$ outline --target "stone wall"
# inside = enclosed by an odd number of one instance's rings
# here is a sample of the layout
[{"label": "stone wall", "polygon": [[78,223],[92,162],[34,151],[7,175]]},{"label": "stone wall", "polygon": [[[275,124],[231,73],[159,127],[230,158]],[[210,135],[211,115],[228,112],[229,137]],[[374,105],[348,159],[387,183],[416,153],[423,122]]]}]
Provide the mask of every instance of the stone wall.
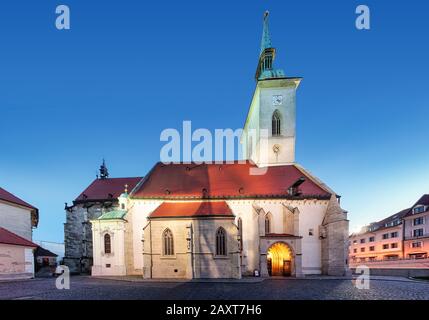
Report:
[{"label": "stone wall", "polygon": [[[184,278],[188,279],[197,278],[240,278],[241,274],[237,235],[238,237],[238,231],[232,219],[177,219],[175,220],[165,219],[154,220],[145,228],[144,247],[144,274],[145,278]],[[227,234],[227,255],[224,257],[219,257],[215,255],[215,250],[216,232],[219,227],[223,227]],[[164,232],[167,228],[172,231],[174,239],[174,256],[164,256],[162,250],[163,241],[162,236]]]},{"label": "stone wall", "polygon": [[113,209],[113,202],[108,202],[104,203],[98,202],[89,202],[84,204],[78,204],[66,209],[66,222],[64,225],[64,237],[65,251],[64,264],[70,268],[70,272],[75,273],[90,273],[93,262],[92,233],[90,221],[98,218],[101,216],[103,208]]}]

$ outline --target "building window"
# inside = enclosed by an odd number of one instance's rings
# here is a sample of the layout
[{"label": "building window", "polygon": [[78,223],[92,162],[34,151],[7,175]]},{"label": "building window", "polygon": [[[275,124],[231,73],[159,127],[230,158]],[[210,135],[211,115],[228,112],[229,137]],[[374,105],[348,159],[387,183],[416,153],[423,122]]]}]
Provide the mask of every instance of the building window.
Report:
[{"label": "building window", "polygon": [[173,235],[170,229],[166,229],[163,234],[163,255],[167,256],[171,256],[174,255],[174,246]]},{"label": "building window", "polygon": [[313,236],[314,234],[314,229],[309,229],[309,236]]},{"label": "building window", "polygon": [[369,242],[375,242],[375,237],[373,236],[369,238]]},{"label": "building window", "polygon": [[422,217],[418,217],[420,218],[415,218],[413,221],[413,225],[415,226],[424,224],[424,218]]},{"label": "building window", "polygon": [[391,234],[391,238],[395,238],[398,237],[398,232],[392,232]]},{"label": "building window", "polygon": [[363,246],[360,251],[363,252],[365,252],[365,248]]},{"label": "building window", "polygon": [[356,253],[357,253],[357,249],[354,249],[353,252]]},{"label": "building window", "polygon": [[272,135],[275,136],[280,136],[281,134],[281,118],[279,112],[276,110],[273,115],[272,118]]},{"label": "building window", "polygon": [[388,244],[384,244],[383,247],[384,250],[389,249],[389,245]]},{"label": "building window", "polygon": [[365,242],[365,239],[361,239],[360,242],[362,244],[366,243]]},{"label": "building window", "polygon": [[421,228],[422,229],[417,229],[413,230],[413,236],[415,237],[419,237],[423,236],[423,231],[425,231]]},{"label": "building window", "polygon": [[389,238],[389,234],[387,233],[385,234],[383,234],[382,237],[384,240]]},{"label": "building window", "polygon": [[354,245],[357,244],[357,240],[353,240],[353,243]]},{"label": "building window", "polygon": [[111,236],[109,234],[105,234],[104,237],[104,253],[107,254],[111,254]]},{"label": "building window", "polygon": [[125,210],[125,205],[123,202],[121,205],[121,209],[124,210]]},{"label": "building window", "polygon": [[270,234],[271,232],[271,215],[269,212],[265,217],[265,234]]},{"label": "building window", "polygon": [[398,243],[392,243],[391,246],[392,249],[398,248]]},{"label": "building window", "polygon": [[375,251],[375,247],[374,246],[370,246],[369,249],[369,251]]},{"label": "building window", "polygon": [[421,248],[422,246],[422,242],[420,241],[418,242],[413,242],[411,246],[413,248]]},{"label": "building window", "polygon": [[418,206],[420,207],[415,207],[413,210],[413,214],[417,214],[425,212],[425,207],[423,206]]},{"label": "building window", "polygon": [[217,230],[216,235],[216,255],[219,256],[225,256],[227,255],[226,244],[226,230],[221,227]]}]

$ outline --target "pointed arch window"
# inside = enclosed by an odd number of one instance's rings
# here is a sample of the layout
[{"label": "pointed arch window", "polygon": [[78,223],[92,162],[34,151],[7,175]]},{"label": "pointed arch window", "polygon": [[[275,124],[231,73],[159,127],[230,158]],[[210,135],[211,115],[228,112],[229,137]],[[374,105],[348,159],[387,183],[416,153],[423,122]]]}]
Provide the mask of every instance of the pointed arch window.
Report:
[{"label": "pointed arch window", "polygon": [[174,255],[174,246],[173,235],[170,229],[166,229],[163,234],[163,255],[167,256],[171,256]]},{"label": "pointed arch window", "polygon": [[104,237],[104,253],[107,254],[111,254],[112,250],[111,252],[111,238],[110,234],[105,234]]},{"label": "pointed arch window", "polygon": [[272,218],[270,213],[268,213],[265,217],[265,234],[270,234],[271,232],[271,228]]},{"label": "pointed arch window", "polygon": [[217,229],[216,236],[216,255],[219,256],[225,256],[227,255],[226,240],[226,230],[221,227]]},{"label": "pointed arch window", "polygon": [[281,118],[280,114],[277,110],[273,113],[272,120],[272,135],[275,136],[280,136],[281,134]]}]

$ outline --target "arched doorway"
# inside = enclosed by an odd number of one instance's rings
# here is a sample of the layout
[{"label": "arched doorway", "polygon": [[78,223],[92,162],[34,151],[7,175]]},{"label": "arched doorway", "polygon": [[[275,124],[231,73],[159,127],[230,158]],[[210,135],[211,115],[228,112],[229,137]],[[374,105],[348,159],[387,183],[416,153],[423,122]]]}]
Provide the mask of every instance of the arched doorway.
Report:
[{"label": "arched doorway", "polygon": [[267,255],[267,264],[268,274],[271,276],[292,276],[293,258],[293,254],[291,248],[286,244],[281,242],[277,242],[271,246],[268,250]]}]

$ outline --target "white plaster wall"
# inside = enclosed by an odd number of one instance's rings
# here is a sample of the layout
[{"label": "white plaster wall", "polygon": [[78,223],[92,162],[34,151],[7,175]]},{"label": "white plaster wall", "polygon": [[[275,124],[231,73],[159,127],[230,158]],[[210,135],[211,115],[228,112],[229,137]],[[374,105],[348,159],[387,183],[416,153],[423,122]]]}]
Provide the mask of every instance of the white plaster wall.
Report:
[{"label": "white plaster wall", "polygon": [[[299,209],[299,226],[298,235],[302,237],[302,265],[304,274],[321,274],[321,241],[319,238],[319,227],[322,223],[327,209],[328,201],[314,200],[231,200],[227,202],[236,217],[235,224],[241,216],[243,229],[243,263],[243,273],[251,273],[256,269],[260,269],[260,258],[259,245],[260,235],[264,235],[264,214],[258,215],[253,207],[254,204],[264,210],[264,212],[270,212],[273,218],[272,229],[272,233],[284,233],[284,204]],[[164,201],[158,200],[145,200],[133,199],[130,210],[133,210],[133,248],[135,269],[143,270],[143,249],[142,245],[143,229],[148,223],[147,217]],[[313,231],[313,236],[308,235],[311,228]]]},{"label": "white plaster wall", "polygon": [[[283,204],[299,209],[299,230],[297,235],[302,236],[302,265],[304,274],[321,274],[321,241],[319,238],[319,227],[322,223],[327,209],[328,201],[310,200],[293,201],[279,200],[235,200],[233,201],[228,201],[228,204],[236,216],[236,221],[241,216],[243,228],[243,253],[244,259],[243,264],[245,265],[244,272],[252,272],[256,269],[260,270],[259,261],[260,256],[259,247],[259,236],[264,234],[264,224],[265,216],[263,212],[258,216],[253,208],[253,204],[263,209],[265,213],[270,212],[273,218],[272,225],[272,233],[284,233],[283,217]],[[313,229],[313,236],[309,235],[309,229]]]},{"label": "white plaster wall", "polygon": [[[125,242],[124,232],[125,230],[124,221],[120,220],[111,220],[101,221],[97,220],[92,222],[93,240],[93,252],[94,264],[92,268],[92,276],[107,275],[126,275],[125,256],[125,250],[124,246]],[[107,232],[111,237],[111,253],[107,255],[104,251],[104,236]],[[108,264],[110,264],[110,268],[106,268]]]},{"label": "white plaster wall", "polygon": [[32,239],[31,211],[25,208],[1,202],[0,201],[0,226],[26,239],[31,241]]},{"label": "white plaster wall", "polygon": [[134,269],[143,270],[143,245],[142,241],[143,235],[143,230],[148,222],[147,217],[158,207],[164,202],[160,200],[146,200],[132,199],[130,202],[130,206],[129,211],[133,210],[132,211],[133,219],[133,241],[134,263]]},{"label": "white plaster wall", "polygon": [[4,244],[0,244],[0,280],[9,279],[25,279],[30,278],[34,276],[34,261],[33,248],[11,245]]},{"label": "white plaster wall", "polygon": [[[298,206],[297,206],[300,212],[299,226],[300,230],[299,232],[302,237],[302,268],[304,274],[320,274],[322,271],[321,257],[322,243],[319,237],[319,227],[322,223],[325,216],[328,204],[328,201],[313,201],[310,200],[306,201],[300,201]],[[313,236],[309,236],[309,230],[313,228]]]},{"label": "white plaster wall", "polygon": [[[258,82],[249,111],[247,122],[244,130],[243,149],[243,157],[250,158],[259,165],[264,166],[271,164],[275,164],[279,165],[295,162],[296,111],[296,90],[298,83],[294,80],[277,80],[275,81],[262,81]],[[278,110],[282,118],[281,125],[281,137],[272,137],[272,116],[275,110]],[[256,137],[253,137],[254,144],[252,156],[249,155],[249,137],[252,129],[256,129]],[[281,105],[273,105],[273,96],[277,95],[283,96],[283,100]],[[260,129],[266,129],[268,134],[268,139],[261,139]],[[273,145],[280,145],[280,152],[277,154],[273,152]]]}]

